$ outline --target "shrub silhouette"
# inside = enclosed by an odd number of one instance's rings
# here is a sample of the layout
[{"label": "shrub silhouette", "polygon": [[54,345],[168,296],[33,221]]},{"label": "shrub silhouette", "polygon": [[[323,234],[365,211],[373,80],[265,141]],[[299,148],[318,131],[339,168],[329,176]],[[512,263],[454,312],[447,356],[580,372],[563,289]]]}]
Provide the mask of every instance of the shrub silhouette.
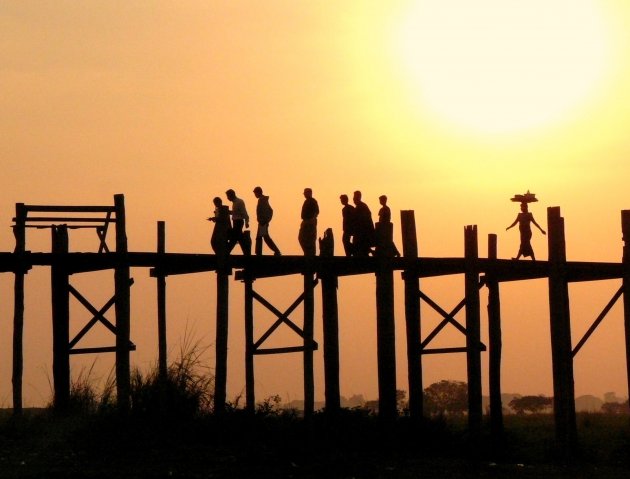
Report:
[{"label": "shrub silhouette", "polygon": [[539,413],[552,407],[552,398],[541,395],[535,396],[530,395],[515,398],[510,401],[509,406],[518,414],[524,414],[527,412],[534,414]]}]

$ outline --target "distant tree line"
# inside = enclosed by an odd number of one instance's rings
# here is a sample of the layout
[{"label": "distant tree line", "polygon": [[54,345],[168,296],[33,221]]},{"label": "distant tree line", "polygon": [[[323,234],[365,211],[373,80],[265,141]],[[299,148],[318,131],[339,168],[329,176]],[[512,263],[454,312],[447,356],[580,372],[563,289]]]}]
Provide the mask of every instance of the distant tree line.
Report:
[{"label": "distant tree line", "polygon": [[[439,380],[423,390],[424,406],[424,411],[427,416],[460,416],[468,413],[468,385],[465,381],[445,380]],[[504,413],[521,415],[534,414],[547,414],[553,412],[553,398],[545,395],[517,395],[508,400],[504,399]],[[342,407],[365,410],[371,413],[378,413],[379,400],[365,400],[362,395],[355,395],[347,399],[342,397]],[[630,414],[630,409],[627,400],[622,402],[611,400],[603,403],[599,411],[605,414]],[[408,409],[407,392],[402,390],[396,390],[397,407],[399,414],[406,414]],[[303,409],[303,401],[296,400],[284,406],[300,410]],[[323,408],[325,403],[316,403],[316,408]]]},{"label": "distant tree line", "polygon": [[[424,410],[427,415],[462,415],[467,413],[468,407],[468,386],[466,382],[450,380],[440,380],[424,389]],[[549,413],[553,412],[553,397],[541,395],[526,395],[524,396],[517,396],[511,399],[504,410],[505,413],[514,413],[519,415]],[[607,414],[630,414],[630,409],[628,401],[620,402],[605,402],[601,407],[601,412]]]}]

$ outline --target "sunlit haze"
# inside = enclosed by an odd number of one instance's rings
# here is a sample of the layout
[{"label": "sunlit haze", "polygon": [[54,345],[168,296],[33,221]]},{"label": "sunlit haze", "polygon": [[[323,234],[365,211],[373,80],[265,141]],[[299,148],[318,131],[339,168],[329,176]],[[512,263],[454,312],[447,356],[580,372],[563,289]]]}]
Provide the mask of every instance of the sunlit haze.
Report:
[{"label": "sunlit haze", "polygon": [[554,122],[566,120],[598,94],[612,66],[607,25],[601,1],[553,1],[537,0],[525,2],[497,0],[468,1],[464,0],[426,1],[419,0],[403,13],[396,47],[410,75],[410,90],[415,89],[420,109],[425,104],[444,120],[452,122],[453,126],[489,134],[518,132],[523,129],[542,128]]},{"label": "sunlit haze", "polygon": [[[194,0],[135,2],[48,0],[7,0],[0,4],[0,156],[3,177],[0,192],[0,251],[12,251],[15,245],[11,227],[16,204],[110,205],[115,193],[125,194],[130,251],[156,251],[156,221],[165,220],[168,252],[210,253],[212,198],[232,187],[245,201],[251,217],[255,214],[254,186],[262,186],[275,211],[269,230],[284,255],[302,254],[297,239],[303,188],[311,187],[320,207],[319,234],[333,227],[338,255],[342,254],[340,194],[360,190],[375,216],[380,194],[388,195],[396,243],[400,249],[400,210],[415,210],[420,256],[462,257],[464,225],[478,225],[480,257],[487,256],[487,234],[498,233],[499,258],[512,258],[519,248],[518,230],[505,231],[520,210],[509,198],[530,189],[540,200],[529,209],[544,228],[547,207],[559,206],[565,219],[568,260],[620,262],[622,253],[620,211],[629,208],[630,4],[624,0],[480,0],[294,1]],[[510,282],[501,286],[504,391],[525,394],[552,394],[547,281]],[[339,278],[341,395],[377,396],[374,276]],[[24,405],[44,404],[49,398],[52,358],[49,270],[35,267],[26,277]],[[192,334],[208,347],[208,364],[213,368],[216,274],[210,273],[167,278],[169,355],[175,357],[185,334]],[[617,304],[575,360],[575,394],[627,394],[622,307]],[[146,369],[157,360],[155,279],[144,269],[133,269],[132,314],[133,365]],[[296,354],[256,358],[257,398],[278,394],[285,400],[302,398],[301,357]],[[573,343],[579,339],[619,287],[618,281],[570,285]],[[230,335],[227,396],[233,399],[244,391],[243,284],[230,279]],[[0,406],[11,406],[11,346],[13,307],[13,274],[0,274]],[[466,380],[465,355],[439,355],[424,359],[424,386],[441,379]],[[450,311],[464,296],[463,277],[422,279],[421,289]],[[301,292],[302,277],[257,281],[255,286],[283,312]],[[112,295],[113,274],[101,272],[73,276],[72,282],[100,308]],[[403,285],[399,274],[395,277],[398,388],[407,389]],[[316,293],[316,400],[323,399],[320,291]],[[72,357],[73,375],[96,360],[99,380],[110,374],[113,355]],[[98,241],[86,232],[72,231],[70,251],[95,251]],[[28,230],[28,250],[50,251],[50,231]],[[71,330],[76,333],[92,316],[73,303]],[[547,239],[535,230],[532,242],[538,260],[547,260]],[[464,339],[458,331],[445,331],[437,346],[462,346]],[[441,318],[423,305],[423,331],[426,335]],[[482,290],[482,340],[487,342],[486,291]],[[96,331],[91,345],[112,345],[107,332]],[[257,310],[257,335],[274,319]],[[484,352],[483,387],[487,395],[487,356]]]}]

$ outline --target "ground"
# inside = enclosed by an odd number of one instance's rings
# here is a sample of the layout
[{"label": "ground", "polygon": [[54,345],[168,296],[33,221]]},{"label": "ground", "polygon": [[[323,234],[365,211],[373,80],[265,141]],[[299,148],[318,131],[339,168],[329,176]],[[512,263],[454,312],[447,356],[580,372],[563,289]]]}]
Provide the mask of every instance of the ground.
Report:
[{"label": "ground", "polygon": [[360,479],[393,478],[522,478],[621,479],[630,477],[630,460],[627,456],[630,435],[628,419],[606,422],[598,414],[580,422],[581,447],[569,458],[561,456],[555,448],[549,419],[527,418],[506,427],[505,439],[498,444],[485,435],[472,441],[463,428],[436,421],[417,425],[401,419],[395,425],[385,427],[377,419],[351,414],[334,421],[317,416],[310,424],[300,419],[279,416],[256,418],[237,415],[224,419],[210,418],[184,420],[144,418],[53,416],[46,412],[18,419],[5,417],[0,423],[0,478],[318,478]]}]

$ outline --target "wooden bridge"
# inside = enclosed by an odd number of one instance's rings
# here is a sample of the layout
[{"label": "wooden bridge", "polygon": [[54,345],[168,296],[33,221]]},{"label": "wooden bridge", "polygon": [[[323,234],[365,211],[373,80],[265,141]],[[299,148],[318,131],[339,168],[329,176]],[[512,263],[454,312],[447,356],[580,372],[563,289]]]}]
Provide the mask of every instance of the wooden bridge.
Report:
[{"label": "wooden bridge", "polygon": [[[374,274],[376,278],[376,301],[379,416],[390,421],[396,416],[396,378],[393,276],[399,270],[404,280],[404,294],[410,416],[418,418],[423,414],[422,356],[429,354],[465,353],[467,360],[469,427],[474,434],[481,430],[482,415],[481,353],[488,350],[491,424],[493,434],[502,432],[500,284],[506,281],[548,278],[556,436],[561,445],[572,445],[577,438],[572,360],[616,302],[623,297],[627,369],[630,373],[630,211],[622,211],[623,261],[616,263],[566,261],[564,221],[557,206],[547,209],[549,261],[518,261],[497,259],[496,235],[489,235],[487,259],[479,257],[476,225],[464,227],[465,250],[462,258],[430,258],[418,256],[414,211],[401,211],[403,257],[393,257],[385,245],[392,235],[377,242],[375,256],[363,258],[334,256],[332,243],[321,242],[319,257],[187,254],[165,252],[165,223],[157,222],[158,247],[156,252],[129,252],[127,246],[124,196],[115,194],[112,206],[48,206],[17,204],[13,227],[16,240],[15,252],[0,252],[0,271],[14,274],[13,387],[13,407],[16,414],[22,411],[22,371],[25,277],[30,269],[43,266],[51,269],[52,302],[54,406],[63,409],[68,403],[70,388],[70,355],[113,351],[116,356],[116,382],[119,407],[129,408],[130,378],[130,352],[136,349],[130,338],[130,267],[148,267],[156,280],[158,309],[158,361],[160,374],[166,375],[166,276],[205,272],[217,272],[215,393],[214,412],[221,413],[226,405],[229,276],[233,276],[244,284],[246,409],[254,410],[254,359],[256,355],[298,352],[303,357],[305,413],[308,417],[314,410],[313,354],[320,347],[313,339],[315,293],[321,293],[326,412],[331,414],[340,409],[340,394],[337,280],[340,276]],[[621,278],[621,286],[576,346],[572,346],[568,283]],[[291,275],[303,275],[304,289],[287,310],[280,311],[254,289],[255,280]],[[111,269],[114,275],[114,295],[100,310],[93,306],[69,282],[73,274]],[[464,275],[464,297],[452,311],[446,311],[420,289],[421,278],[456,274]],[[97,253],[72,253],[68,247],[69,230],[93,228],[100,241]],[[78,348],[81,338],[98,322],[115,334],[115,346],[96,348]],[[25,248],[28,228],[50,228],[52,246],[51,253],[32,253]],[[94,316],[74,338],[69,338],[70,298],[75,297]],[[300,346],[265,348],[265,342],[280,325],[286,325],[302,338]],[[431,342],[449,323],[465,335],[465,347],[431,348]],[[278,318],[260,338],[254,338],[254,302],[260,303]],[[488,288],[489,345],[483,345],[480,338],[480,288]],[[422,337],[420,307],[422,300],[443,317],[437,327]],[[304,315],[299,322],[290,318],[300,304]],[[115,248],[110,249],[107,240],[111,228],[115,236]],[[116,321],[110,322],[105,315],[113,306]],[[466,322],[459,322],[455,316],[463,309]]]}]

